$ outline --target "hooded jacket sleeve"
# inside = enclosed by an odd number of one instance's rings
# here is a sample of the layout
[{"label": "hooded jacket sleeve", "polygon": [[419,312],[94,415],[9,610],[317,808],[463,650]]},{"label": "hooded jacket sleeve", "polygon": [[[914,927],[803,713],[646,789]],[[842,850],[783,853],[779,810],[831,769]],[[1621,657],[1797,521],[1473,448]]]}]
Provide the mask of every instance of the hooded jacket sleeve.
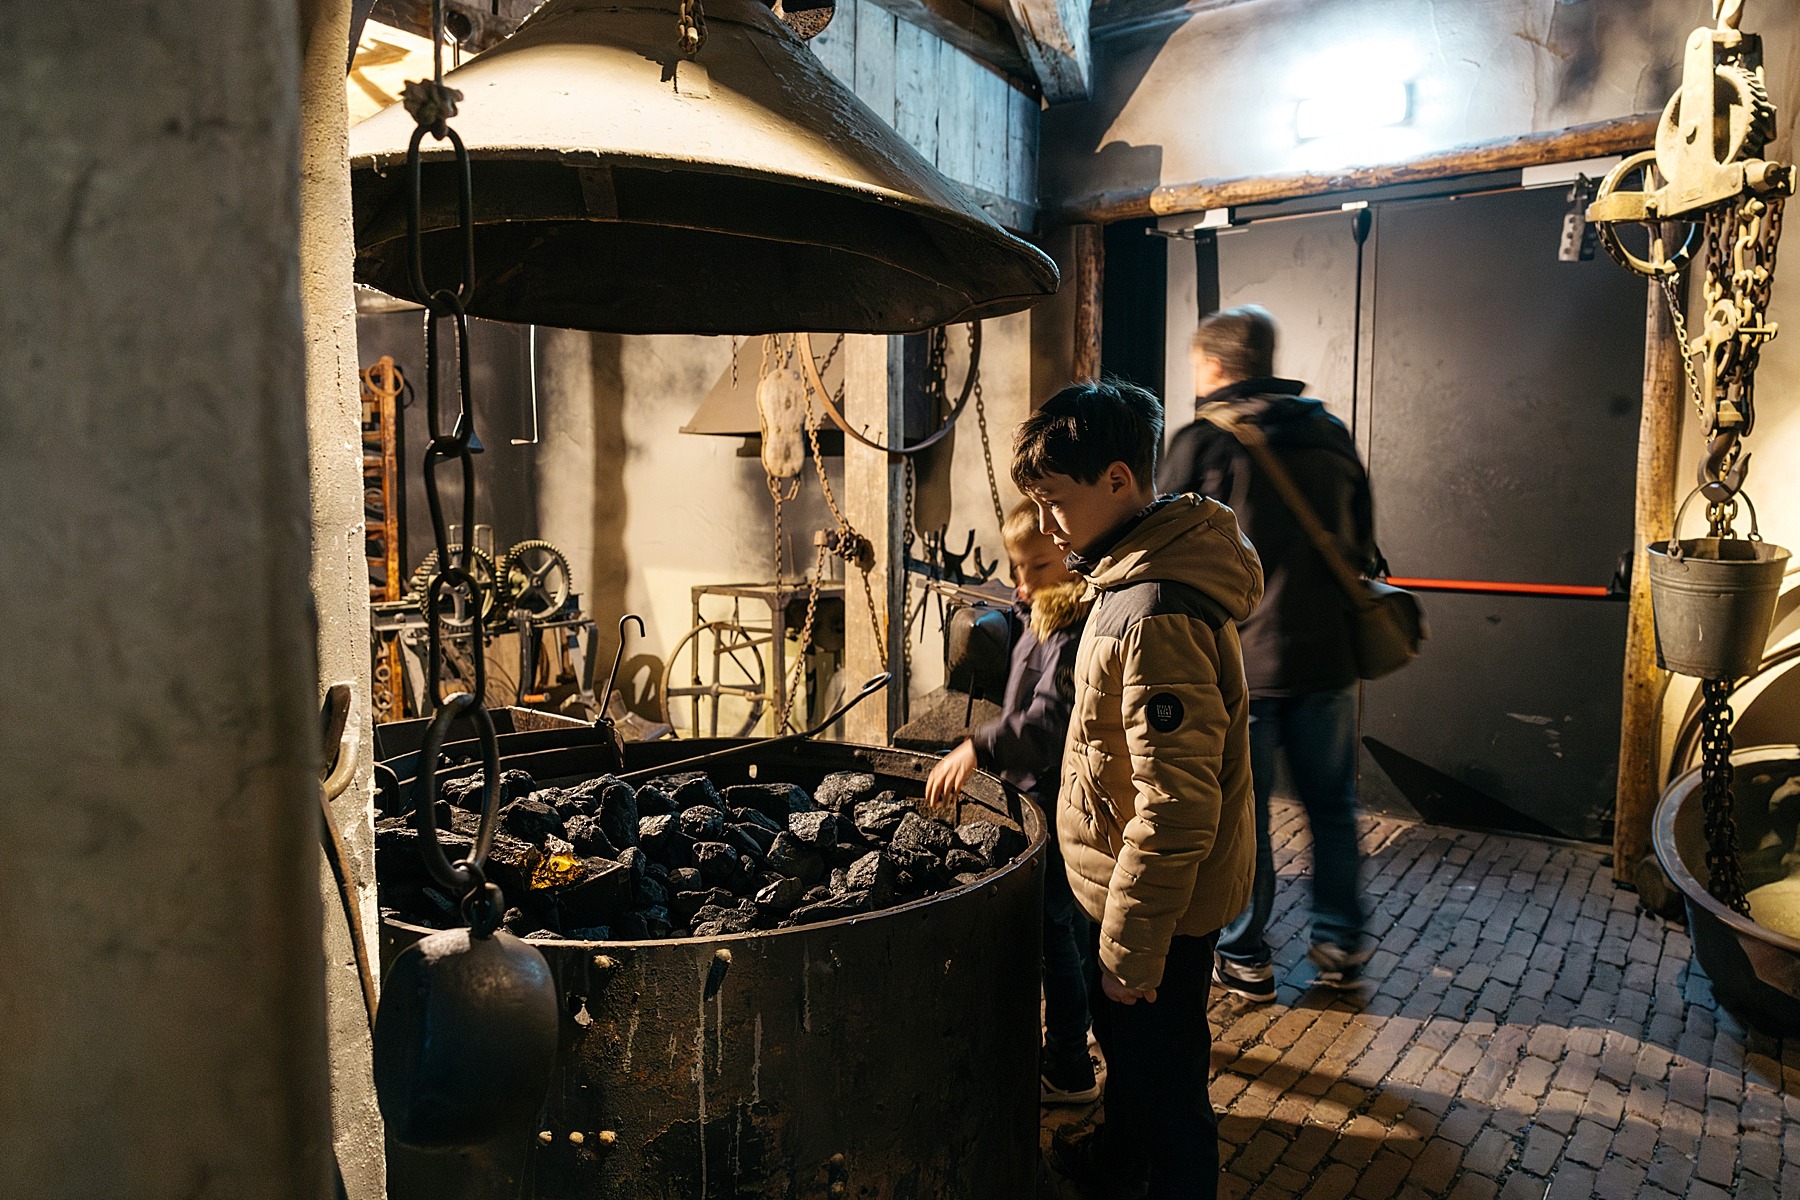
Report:
[{"label": "hooded jacket sleeve", "polygon": [[1147,990],[1160,984],[1171,938],[1191,902],[1200,865],[1210,855],[1219,829],[1222,801],[1220,774],[1231,719],[1219,684],[1219,633],[1201,617],[1182,614],[1145,616],[1126,632],[1122,649],[1122,718],[1136,796],[1109,886],[1101,934],[1101,966],[1130,987]]},{"label": "hooded jacket sleeve", "polygon": [[1050,668],[1038,676],[1032,693],[1020,706],[978,729],[970,736],[978,764],[985,769],[1031,770],[1054,783],[1064,746],[1074,698],[1074,663],[1079,640],[1067,629],[1051,634],[1045,646],[1052,660]]}]

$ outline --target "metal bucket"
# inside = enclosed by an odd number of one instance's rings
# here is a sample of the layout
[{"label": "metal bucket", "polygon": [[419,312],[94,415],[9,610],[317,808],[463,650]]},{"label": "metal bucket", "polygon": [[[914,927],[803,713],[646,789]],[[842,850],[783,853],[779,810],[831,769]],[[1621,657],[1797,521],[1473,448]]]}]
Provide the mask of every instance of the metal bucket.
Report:
[{"label": "metal bucket", "polygon": [[1658,663],[1667,670],[1704,679],[1736,680],[1754,671],[1762,658],[1789,552],[1781,547],[1750,539],[1708,537],[1676,540],[1677,553],[1671,554],[1668,540],[1648,547],[1650,579]]}]

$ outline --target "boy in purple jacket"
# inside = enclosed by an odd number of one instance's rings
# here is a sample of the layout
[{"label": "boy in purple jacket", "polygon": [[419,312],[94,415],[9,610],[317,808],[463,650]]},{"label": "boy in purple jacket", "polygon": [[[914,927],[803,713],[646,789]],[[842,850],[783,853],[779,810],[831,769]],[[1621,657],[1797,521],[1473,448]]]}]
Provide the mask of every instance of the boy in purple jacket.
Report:
[{"label": "boy in purple jacket", "polygon": [[1044,901],[1044,983],[1045,1033],[1041,1056],[1041,1100],[1048,1104],[1084,1103],[1098,1098],[1101,1089],[1087,1045],[1090,1016],[1076,908],[1053,831],[1063,751],[1073,703],[1075,654],[1089,607],[1083,582],[1064,565],[1064,553],[1039,529],[1035,507],[1027,501],[1010,512],[1002,532],[1012,566],[1022,628],[1013,646],[1002,716],[979,729],[947,755],[934,770],[926,786],[929,804],[949,808],[975,768],[992,771],[1027,795],[1044,810],[1051,823]]}]

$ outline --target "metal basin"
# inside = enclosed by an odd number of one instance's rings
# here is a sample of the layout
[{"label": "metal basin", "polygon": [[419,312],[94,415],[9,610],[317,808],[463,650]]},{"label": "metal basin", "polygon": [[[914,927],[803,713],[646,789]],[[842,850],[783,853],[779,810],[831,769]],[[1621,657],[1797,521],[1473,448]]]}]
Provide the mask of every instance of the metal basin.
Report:
[{"label": "metal basin", "polygon": [[[1711,981],[1719,1001],[1746,1025],[1775,1035],[1800,1031],[1800,940],[1771,930],[1729,909],[1708,893],[1700,771],[1697,767],[1671,782],[1659,803],[1653,833],[1656,856],[1684,898],[1695,956]],[[1800,804],[1790,801],[1771,810],[1771,800],[1778,788],[1800,775],[1800,746],[1764,746],[1739,751],[1733,754],[1735,813],[1746,889],[1753,889],[1787,875],[1779,860],[1794,847]]]},{"label": "metal basin", "polygon": [[[465,1151],[431,1154],[389,1144],[389,1187],[392,1200],[491,1200],[525,1196],[549,1200],[821,1200],[1027,1199],[1035,1195],[1038,1117],[1039,976],[1045,823],[1037,809],[994,778],[973,778],[959,819],[1015,823],[1028,837],[1026,853],[978,883],[871,914],[785,930],[703,939],[627,942],[539,942],[565,1002],[557,1069],[537,1127]],[[814,741],[708,769],[720,784],[787,779],[810,789],[833,770],[873,771],[888,786],[917,796],[934,758],[900,751]],[[542,784],[566,784],[595,774],[599,747],[555,749],[509,756],[502,765],[527,769]],[[630,745],[626,769],[650,767],[735,743],[688,741]],[[428,931],[390,919],[383,922],[384,959]]]}]

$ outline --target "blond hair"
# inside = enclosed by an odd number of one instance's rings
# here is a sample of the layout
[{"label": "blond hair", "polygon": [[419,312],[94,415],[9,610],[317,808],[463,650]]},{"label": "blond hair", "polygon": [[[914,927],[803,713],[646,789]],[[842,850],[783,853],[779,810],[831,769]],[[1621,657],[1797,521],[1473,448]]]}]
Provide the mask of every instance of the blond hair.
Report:
[{"label": "blond hair", "polygon": [[1029,500],[1021,502],[1008,513],[1002,526],[1003,541],[1009,554],[1016,557],[1019,550],[1033,541],[1047,536],[1040,531],[1036,506]]}]

